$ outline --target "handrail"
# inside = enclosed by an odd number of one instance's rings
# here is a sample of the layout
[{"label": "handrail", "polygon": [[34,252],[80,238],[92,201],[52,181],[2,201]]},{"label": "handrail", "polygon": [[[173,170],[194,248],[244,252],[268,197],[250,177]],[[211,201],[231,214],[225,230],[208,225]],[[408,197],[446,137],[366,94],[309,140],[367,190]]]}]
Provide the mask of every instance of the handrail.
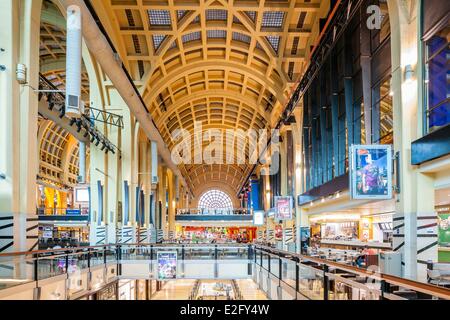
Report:
[{"label": "handrail", "polygon": [[255,245],[256,248],[267,252],[273,255],[277,255],[278,257],[288,259],[286,256],[297,257],[300,263],[303,260],[314,262],[318,264],[330,266],[346,271],[362,275],[376,279],[384,280],[392,284],[408,288],[413,290],[417,290],[430,295],[446,299],[450,299],[450,289],[448,289],[430,284],[386,274],[372,272],[370,271],[353,266],[346,265],[341,263],[319,258],[307,256],[282,250],[260,245]]},{"label": "handrail", "polygon": [[81,251],[85,251],[91,249],[116,247],[120,246],[125,247],[145,247],[149,246],[158,247],[164,247],[179,246],[183,245],[185,248],[202,246],[207,247],[212,247],[216,246],[223,247],[248,247],[250,244],[229,243],[225,243],[215,244],[211,243],[193,244],[188,243],[184,244],[177,243],[126,243],[109,244],[90,246],[84,246],[61,248],[49,250],[44,250],[24,251],[12,252],[0,253],[0,257],[12,256],[29,255],[35,255],[45,253],[50,254],[54,252]]}]

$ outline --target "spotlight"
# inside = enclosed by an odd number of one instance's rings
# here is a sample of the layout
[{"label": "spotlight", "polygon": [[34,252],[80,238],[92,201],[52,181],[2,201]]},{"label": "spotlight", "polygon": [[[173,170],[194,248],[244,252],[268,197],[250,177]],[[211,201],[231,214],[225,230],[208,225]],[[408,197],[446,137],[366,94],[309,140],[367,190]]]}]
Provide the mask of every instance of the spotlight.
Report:
[{"label": "spotlight", "polygon": [[95,136],[93,135],[91,135],[90,142],[93,143],[95,139]]},{"label": "spotlight", "polygon": [[97,137],[96,136],[97,142],[96,140],[95,146],[98,146],[100,143],[100,139]]},{"label": "spotlight", "polygon": [[70,124],[71,127],[76,121],[75,117],[74,119],[73,117],[70,121],[69,125]]},{"label": "spotlight", "polygon": [[102,151],[106,148],[106,143],[104,142],[102,142],[101,152]]}]

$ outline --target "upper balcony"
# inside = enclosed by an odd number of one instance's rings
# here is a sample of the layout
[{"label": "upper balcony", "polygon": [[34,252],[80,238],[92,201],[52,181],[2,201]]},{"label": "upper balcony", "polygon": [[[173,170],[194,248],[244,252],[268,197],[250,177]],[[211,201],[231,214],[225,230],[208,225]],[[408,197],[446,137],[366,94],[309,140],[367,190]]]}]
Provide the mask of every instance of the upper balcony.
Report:
[{"label": "upper balcony", "polygon": [[184,222],[191,222],[195,221],[208,222],[229,222],[242,224],[243,223],[252,223],[253,219],[253,215],[251,211],[247,209],[243,208],[237,209],[219,209],[221,208],[213,209],[188,209],[178,209],[176,213],[176,221],[181,223]]}]

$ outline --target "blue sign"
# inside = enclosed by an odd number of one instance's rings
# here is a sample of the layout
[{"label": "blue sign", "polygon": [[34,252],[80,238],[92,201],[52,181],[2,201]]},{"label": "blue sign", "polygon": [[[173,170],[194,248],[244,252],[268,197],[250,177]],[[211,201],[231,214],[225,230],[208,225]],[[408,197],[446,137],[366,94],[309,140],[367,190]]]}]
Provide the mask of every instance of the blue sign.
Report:
[{"label": "blue sign", "polygon": [[66,215],[81,215],[81,210],[79,209],[66,209]]}]

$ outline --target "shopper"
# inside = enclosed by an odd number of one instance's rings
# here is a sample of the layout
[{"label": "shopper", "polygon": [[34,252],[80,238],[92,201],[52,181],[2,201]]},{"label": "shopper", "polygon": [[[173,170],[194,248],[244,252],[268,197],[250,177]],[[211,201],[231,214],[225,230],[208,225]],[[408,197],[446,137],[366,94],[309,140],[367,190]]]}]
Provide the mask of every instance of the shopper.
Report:
[{"label": "shopper", "polygon": [[359,249],[359,253],[356,257],[355,259],[355,263],[357,267],[362,268],[363,266],[363,264],[365,260],[365,255],[363,250],[361,249]]}]

